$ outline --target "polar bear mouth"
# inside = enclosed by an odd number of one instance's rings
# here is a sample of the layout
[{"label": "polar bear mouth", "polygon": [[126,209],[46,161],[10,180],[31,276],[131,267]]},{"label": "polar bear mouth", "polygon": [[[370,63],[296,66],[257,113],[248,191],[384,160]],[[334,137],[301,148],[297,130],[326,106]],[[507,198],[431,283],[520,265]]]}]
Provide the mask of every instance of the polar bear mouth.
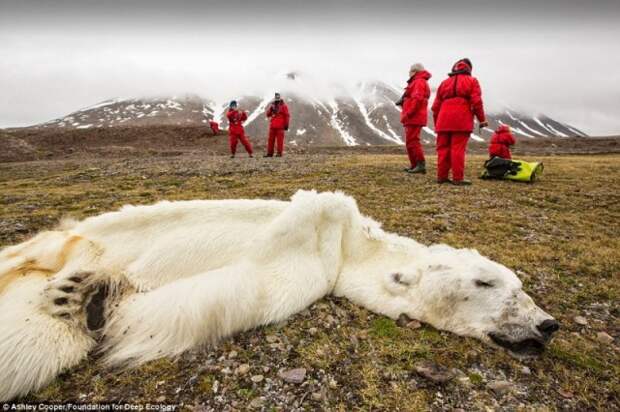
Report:
[{"label": "polar bear mouth", "polygon": [[538,356],[545,350],[545,343],[542,339],[534,338],[528,338],[517,341],[512,341],[493,333],[487,334],[494,343],[506,349],[513,354],[520,356]]}]

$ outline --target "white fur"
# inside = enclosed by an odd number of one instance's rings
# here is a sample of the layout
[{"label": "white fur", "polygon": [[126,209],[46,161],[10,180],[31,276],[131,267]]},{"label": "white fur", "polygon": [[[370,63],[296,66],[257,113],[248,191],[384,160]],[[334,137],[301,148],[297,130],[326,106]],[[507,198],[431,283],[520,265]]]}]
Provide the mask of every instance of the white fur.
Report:
[{"label": "white fur", "polygon": [[[444,245],[427,247],[407,238],[384,232],[378,223],[360,214],[354,199],[339,193],[297,192],[290,201],[242,200],[162,202],[149,206],[126,206],[118,211],[63,225],[58,231],[42,233],[28,242],[0,250],[0,400],[7,400],[41,388],[62,371],[77,364],[95,345],[95,338],[103,335],[104,364],[130,366],[161,357],[178,355],[184,351],[235,333],[282,320],[300,311],[327,294],[343,296],[374,311],[395,318],[403,313],[439,328],[489,341],[488,332],[501,332],[516,339],[537,334],[535,326],[548,317],[521,290],[521,283],[511,271],[471,250],[457,250]],[[107,303],[105,330],[93,332],[86,327],[85,305],[101,283],[112,287]],[[480,290],[473,281],[483,278],[495,282],[496,288]],[[3,276],[7,278],[18,269],[19,277],[1,288]]]}]

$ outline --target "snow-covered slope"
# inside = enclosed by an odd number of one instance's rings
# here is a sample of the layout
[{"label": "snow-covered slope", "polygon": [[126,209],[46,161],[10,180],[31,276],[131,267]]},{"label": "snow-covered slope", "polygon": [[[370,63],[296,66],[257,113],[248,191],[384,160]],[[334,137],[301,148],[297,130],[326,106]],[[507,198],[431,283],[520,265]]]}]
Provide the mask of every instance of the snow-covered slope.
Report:
[{"label": "snow-covered slope", "polygon": [[[297,73],[286,73],[274,87],[282,93],[290,109],[292,117],[287,140],[293,144],[302,145],[356,145],[403,144],[403,129],[399,121],[399,108],[393,104],[402,92],[399,88],[380,82],[366,82],[347,88],[340,85],[328,86],[307,81]],[[57,127],[82,129],[104,127],[156,125],[206,125],[212,118],[227,127],[224,114],[225,106],[195,95],[187,95],[179,97],[172,97],[113,100],[106,101],[34,127],[39,128]],[[545,116],[519,113],[510,109],[495,113],[489,113],[489,128],[474,131],[473,139],[480,141],[488,140],[494,129],[501,124],[510,125],[518,139],[535,139],[545,137],[555,137],[560,138],[587,135],[576,128]],[[269,90],[259,96],[230,96],[239,101],[239,106],[249,114],[245,130],[251,138],[266,138],[268,125],[264,113],[274,90]],[[434,142],[435,136],[430,117],[429,126],[423,129],[422,140],[428,143]]]},{"label": "snow-covered slope", "polygon": [[105,101],[70,114],[64,117],[36,126],[37,127],[52,127],[84,129],[102,127],[156,125],[180,125],[203,124],[214,117],[213,104],[195,95],[134,99],[117,99]]}]

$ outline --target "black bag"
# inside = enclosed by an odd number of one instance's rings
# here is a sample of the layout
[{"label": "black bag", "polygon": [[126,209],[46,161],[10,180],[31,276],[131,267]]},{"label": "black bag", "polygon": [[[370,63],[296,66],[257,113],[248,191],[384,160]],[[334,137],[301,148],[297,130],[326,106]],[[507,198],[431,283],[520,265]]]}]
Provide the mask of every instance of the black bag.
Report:
[{"label": "black bag", "polygon": [[480,178],[487,179],[503,179],[509,175],[515,175],[519,172],[520,168],[520,163],[499,157],[494,157],[484,162],[485,170]]}]

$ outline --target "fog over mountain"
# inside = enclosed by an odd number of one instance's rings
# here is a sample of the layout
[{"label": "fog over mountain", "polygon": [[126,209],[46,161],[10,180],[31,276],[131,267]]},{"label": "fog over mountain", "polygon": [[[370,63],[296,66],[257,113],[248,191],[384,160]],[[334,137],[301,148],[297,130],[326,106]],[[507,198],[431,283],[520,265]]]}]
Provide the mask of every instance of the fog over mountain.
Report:
[{"label": "fog over mountain", "polygon": [[6,0],[0,3],[0,85],[4,98],[0,102],[0,127],[20,126],[44,122],[107,99],[194,93],[221,102],[245,95],[259,95],[282,87],[282,73],[301,71],[313,84],[311,92],[323,99],[355,88],[361,81],[381,81],[400,88],[404,85],[410,63],[422,60],[433,75],[431,86],[437,86],[457,58],[468,56],[474,61],[474,73],[481,81],[487,106],[493,111],[507,107],[523,113],[543,113],[593,135],[620,133],[620,72],[616,69],[620,64],[619,27],[620,3],[611,1],[586,2],[567,0],[503,2],[489,1],[441,1],[433,2],[389,1],[379,2],[344,0],[324,1],[271,0],[250,2],[221,1],[54,1],[43,2]]}]

